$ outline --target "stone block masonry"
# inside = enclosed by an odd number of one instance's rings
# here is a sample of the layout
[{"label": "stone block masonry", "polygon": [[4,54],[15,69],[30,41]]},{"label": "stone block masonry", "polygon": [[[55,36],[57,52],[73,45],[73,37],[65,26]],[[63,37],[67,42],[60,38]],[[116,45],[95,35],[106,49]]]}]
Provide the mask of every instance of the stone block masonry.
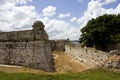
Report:
[{"label": "stone block masonry", "polygon": [[37,41],[33,42],[34,41],[30,42],[0,42],[0,63],[3,64],[17,65],[22,66],[29,67],[33,68],[40,69],[48,71],[52,71],[53,69],[52,55],[50,54],[51,52],[49,44],[47,44],[43,41]]},{"label": "stone block masonry", "polygon": [[33,30],[20,31],[8,32],[1,32],[0,35],[0,64],[6,64],[22,66],[27,67],[38,69],[40,69],[46,71],[54,71],[54,66],[53,59],[50,47],[50,43],[49,42],[47,33],[44,30],[44,26],[42,22],[38,21],[36,21],[33,25]]},{"label": "stone block masonry", "polygon": [[65,43],[66,45],[68,41],[66,40],[50,40],[49,43],[50,41],[50,46],[52,51],[65,51]]}]

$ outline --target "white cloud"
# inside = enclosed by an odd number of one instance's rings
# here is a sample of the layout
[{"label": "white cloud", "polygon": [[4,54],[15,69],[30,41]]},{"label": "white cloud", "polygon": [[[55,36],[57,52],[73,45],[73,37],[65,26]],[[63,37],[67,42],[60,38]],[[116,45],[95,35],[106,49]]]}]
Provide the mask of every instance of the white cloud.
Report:
[{"label": "white cloud", "polygon": [[43,16],[52,16],[57,13],[54,11],[56,11],[56,7],[52,6],[49,6],[47,7],[42,10]]},{"label": "white cloud", "polygon": [[19,30],[23,30],[32,28],[31,26],[34,20],[35,21],[36,19],[39,15],[36,13],[35,8],[34,6],[21,6],[19,7],[15,5],[17,4],[16,0],[2,0],[0,3],[0,4],[4,4],[2,5],[0,5],[0,7],[3,7],[1,8],[0,9],[0,17],[1,15],[0,20],[0,25],[2,25],[2,28],[1,26],[0,31],[8,31]]},{"label": "white cloud", "polygon": [[22,4],[27,4],[28,2],[32,2],[32,0],[16,0],[17,3]]},{"label": "white cloud", "polygon": [[104,14],[119,14],[120,12],[120,2],[115,9],[111,8],[107,9],[102,6],[106,4],[104,4],[102,3],[107,3],[107,4],[110,3],[117,1],[115,0],[111,0],[108,2],[108,0],[103,0],[105,1],[101,0],[91,0],[88,4],[87,10],[84,12],[83,16],[78,19],[77,22],[80,26],[80,29],[85,26],[90,19],[95,18]]},{"label": "white cloud", "polygon": [[78,0],[78,2],[83,3],[83,0]]},{"label": "white cloud", "polygon": [[59,14],[59,18],[63,18],[68,17],[72,14],[68,13],[65,13],[67,14]]},{"label": "white cloud", "polygon": [[[66,21],[54,19],[50,19],[46,17],[39,19],[42,20],[46,26],[45,28],[47,32],[50,37],[50,39],[65,39],[69,38],[73,40],[76,39],[78,39],[79,35],[80,34],[78,29],[74,27],[73,27],[68,23]],[[70,35],[71,34],[73,35]]]},{"label": "white cloud", "polygon": [[73,17],[73,19],[72,17],[70,21],[72,22],[76,22],[77,18],[75,17]]},{"label": "white cloud", "polygon": [[16,4],[27,4],[28,2],[32,2],[32,0],[0,0],[0,10],[10,9],[16,6]]},{"label": "white cloud", "polygon": [[0,10],[10,9],[15,6],[16,2],[15,0],[0,0]]},{"label": "white cloud", "polygon": [[16,26],[11,26],[15,29],[25,29],[30,28],[32,23],[38,16],[38,15],[35,10],[35,7],[33,6],[24,6],[20,7],[16,7],[12,9],[12,14],[13,12],[12,19],[13,24],[16,24]]},{"label": "white cloud", "polygon": [[118,1],[116,0],[104,0],[103,3],[104,4],[108,4]]}]

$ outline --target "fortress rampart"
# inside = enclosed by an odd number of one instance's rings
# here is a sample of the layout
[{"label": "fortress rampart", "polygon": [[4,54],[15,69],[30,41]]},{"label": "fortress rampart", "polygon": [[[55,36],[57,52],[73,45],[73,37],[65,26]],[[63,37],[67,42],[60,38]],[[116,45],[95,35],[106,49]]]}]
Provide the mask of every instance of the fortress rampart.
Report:
[{"label": "fortress rampart", "polygon": [[33,30],[18,31],[8,32],[0,32],[0,64],[4,64],[17,65],[27,67],[33,68],[40,69],[47,71],[54,71],[53,57],[52,56],[50,45],[48,38],[48,36],[44,29],[44,26],[42,22],[38,21],[36,21],[33,25]]}]

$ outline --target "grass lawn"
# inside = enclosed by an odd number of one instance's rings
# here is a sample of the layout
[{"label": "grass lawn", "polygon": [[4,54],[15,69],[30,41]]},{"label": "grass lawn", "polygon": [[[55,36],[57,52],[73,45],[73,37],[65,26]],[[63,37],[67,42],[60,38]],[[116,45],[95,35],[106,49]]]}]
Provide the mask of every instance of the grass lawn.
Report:
[{"label": "grass lawn", "polygon": [[108,70],[97,69],[95,70],[90,70],[79,73],[66,73],[62,74],[58,73],[41,73],[43,74],[39,73],[25,73],[23,72],[21,73],[17,72],[19,73],[14,73],[0,72],[0,80],[120,80],[120,72],[116,72]]}]

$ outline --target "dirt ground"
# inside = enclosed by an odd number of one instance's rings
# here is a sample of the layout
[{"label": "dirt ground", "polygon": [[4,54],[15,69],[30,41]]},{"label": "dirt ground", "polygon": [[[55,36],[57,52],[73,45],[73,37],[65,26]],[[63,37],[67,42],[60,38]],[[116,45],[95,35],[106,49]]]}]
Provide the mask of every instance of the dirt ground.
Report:
[{"label": "dirt ground", "polygon": [[56,51],[52,53],[56,55],[55,59],[54,57],[55,68],[57,72],[80,72],[84,70],[85,68],[84,64],[76,61],[70,56],[63,53],[65,52],[60,52]]}]

